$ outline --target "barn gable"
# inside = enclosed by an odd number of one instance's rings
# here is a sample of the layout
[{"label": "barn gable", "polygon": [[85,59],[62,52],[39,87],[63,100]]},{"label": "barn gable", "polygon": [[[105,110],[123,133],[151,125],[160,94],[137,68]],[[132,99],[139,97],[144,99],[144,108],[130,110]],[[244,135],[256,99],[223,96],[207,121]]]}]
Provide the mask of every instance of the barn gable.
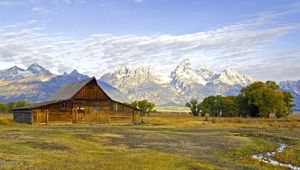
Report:
[{"label": "barn gable", "polygon": [[91,78],[89,79],[75,83],[69,84],[66,85],[57,92],[50,100],[53,101],[57,101],[68,100],[72,98],[85,86],[89,83],[96,79],[95,78]]},{"label": "barn gable", "polygon": [[84,99],[93,100],[109,100],[109,98],[107,94],[99,87],[96,80],[94,79],[93,79],[84,85],[72,98],[72,99],[81,100],[86,100]]}]

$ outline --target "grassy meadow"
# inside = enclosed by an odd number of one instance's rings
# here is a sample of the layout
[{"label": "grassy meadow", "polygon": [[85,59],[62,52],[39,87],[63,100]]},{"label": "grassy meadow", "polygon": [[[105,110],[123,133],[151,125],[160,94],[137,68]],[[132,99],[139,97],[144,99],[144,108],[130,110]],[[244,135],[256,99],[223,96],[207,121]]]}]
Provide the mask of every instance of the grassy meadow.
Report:
[{"label": "grassy meadow", "polygon": [[169,170],[231,169],[283,169],[285,168],[268,165],[251,158],[251,155],[276,150],[279,141],[288,144],[286,151],[275,155],[276,159],[282,162],[300,166],[300,116],[296,115],[280,119],[272,118],[268,119],[238,118],[215,118],[191,117],[186,115],[180,116],[179,114],[166,113],[145,117],[145,124],[137,125],[84,125],[62,124],[37,125],[17,124],[11,120],[11,115],[0,115],[0,169],[77,169],[130,170],[157,169]]}]

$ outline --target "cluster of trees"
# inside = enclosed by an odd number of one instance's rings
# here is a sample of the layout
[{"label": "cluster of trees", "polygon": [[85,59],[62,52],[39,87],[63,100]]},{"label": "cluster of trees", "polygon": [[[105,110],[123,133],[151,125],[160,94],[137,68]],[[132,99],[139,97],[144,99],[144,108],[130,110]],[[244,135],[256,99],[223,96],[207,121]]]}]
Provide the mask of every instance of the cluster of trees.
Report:
[{"label": "cluster of trees", "polygon": [[142,112],[141,117],[142,115],[142,122],[143,124],[143,119],[144,115],[147,115],[145,114],[149,115],[152,110],[153,112],[154,107],[155,109],[155,104],[145,99],[146,100],[136,100],[129,104],[130,105],[133,107],[134,107],[141,110]]},{"label": "cluster of trees", "polygon": [[233,117],[237,116],[242,117],[269,117],[273,112],[278,118],[285,117],[291,113],[294,106],[293,103],[293,97],[290,92],[283,92],[279,90],[279,86],[273,81],[269,81],[265,82],[256,82],[246,87],[241,90],[239,96],[228,96],[224,97],[219,95],[206,97],[202,102],[198,102],[197,100],[193,99],[185,105],[191,109],[191,113],[195,116],[205,116],[206,113],[214,117],[218,116],[229,117]]},{"label": "cluster of trees", "polygon": [[5,103],[0,103],[0,112],[1,114],[8,113],[12,113],[12,109],[15,108],[20,107],[27,106],[31,105],[27,102],[22,100],[23,101],[13,102],[12,102],[4,104]]}]

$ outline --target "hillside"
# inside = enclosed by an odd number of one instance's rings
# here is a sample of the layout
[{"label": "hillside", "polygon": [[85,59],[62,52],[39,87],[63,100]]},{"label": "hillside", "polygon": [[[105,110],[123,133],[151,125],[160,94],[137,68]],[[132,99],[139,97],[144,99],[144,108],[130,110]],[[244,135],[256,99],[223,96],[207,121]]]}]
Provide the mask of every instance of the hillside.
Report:
[{"label": "hillside", "polygon": [[[166,77],[158,73],[150,67],[144,67],[132,68],[124,66],[118,66],[111,71],[105,74],[98,80],[98,84],[113,98],[120,101],[127,102],[138,99],[148,99],[160,106],[178,106],[183,105],[192,98],[200,100],[209,95],[237,95],[242,88],[256,80],[246,75],[242,75],[232,68],[227,68],[220,72],[215,71],[207,68],[193,68],[191,62],[186,59],[177,65],[171,73]],[[31,65],[26,69],[15,67],[0,71],[0,102],[7,102],[21,100],[27,100],[31,102],[36,102],[48,100],[55,92],[66,84],[86,79],[90,77],[82,74],[75,70],[70,73],[65,73],[61,75],[56,75],[36,63]],[[296,110],[300,110],[300,81],[282,81],[278,83],[282,91],[290,91],[295,98]]]}]

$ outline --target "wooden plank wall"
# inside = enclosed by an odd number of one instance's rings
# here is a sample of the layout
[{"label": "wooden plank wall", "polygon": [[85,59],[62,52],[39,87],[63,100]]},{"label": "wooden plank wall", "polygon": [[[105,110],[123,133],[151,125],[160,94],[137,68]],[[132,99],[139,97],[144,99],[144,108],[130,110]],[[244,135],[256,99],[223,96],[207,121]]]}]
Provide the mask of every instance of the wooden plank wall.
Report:
[{"label": "wooden plank wall", "polygon": [[68,101],[64,102],[53,104],[40,108],[34,109],[32,110],[33,116],[33,123],[40,123],[59,122],[72,123],[72,101]]},{"label": "wooden plank wall", "polygon": [[109,107],[81,107],[78,109],[73,109],[73,123],[80,123],[78,124],[87,123],[93,123],[106,124],[110,123]]},{"label": "wooden plank wall", "polygon": [[111,123],[139,123],[140,121],[140,111],[137,110],[125,105],[125,104],[120,103],[116,102],[112,102],[111,104],[111,108],[110,117]]},{"label": "wooden plank wall", "polygon": [[32,122],[32,114],[31,110],[27,109],[29,110],[17,110],[13,111],[13,120],[14,120],[19,123],[27,123],[31,124]]},{"label": "wooden plank wall", "polygon": [[104,100],[109,101],[109,99],[99,86],[98,86],[96,81],[91,81],[91,82],[81,89],[73,98],[74,99],[82,99],[86,100],[90,99],[95,100]]}]

